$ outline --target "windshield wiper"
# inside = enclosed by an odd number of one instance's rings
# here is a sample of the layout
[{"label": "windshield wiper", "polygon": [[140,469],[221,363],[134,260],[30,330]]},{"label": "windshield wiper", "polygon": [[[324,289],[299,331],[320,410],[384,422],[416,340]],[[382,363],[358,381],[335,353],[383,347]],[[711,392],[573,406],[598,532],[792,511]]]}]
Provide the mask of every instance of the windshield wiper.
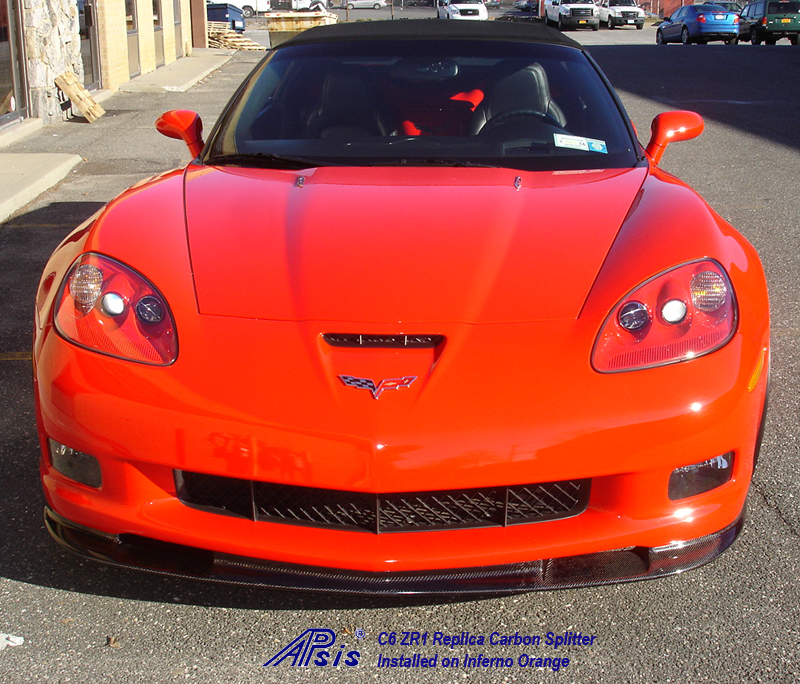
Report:
[{"label": "windshield wiper", "polygon": [[394,158],[382,160],[376,159],[353,158],[347,162],[343,159],[334,162],[295,157],[284,156],[267,153],[238,153],[215,155],[208,158],[203,162],[208,165],[230,165],[234,166],[296,170],[325,166],[432,166],[498,168],[498,165],[472,161],[467,159],[445,158]]},{"label": "windshield wiper", "polygon": [[284,156],[261,152],[257,153],[243,153],[214,155],[203,161],[208,165],[227,165],[247,167],[267,168],[295,170],[331,165],[330,162],[326,162],[298,157]]},{"label": "windshield wiper", "polygon": [[436,166],[459,167],[494,168],[501,168],[496,164],[483,163],[465,159],[447,158],[437,157],[435,158],[399,158],[383,160],[374,160],[364,165],[373,166]]}]

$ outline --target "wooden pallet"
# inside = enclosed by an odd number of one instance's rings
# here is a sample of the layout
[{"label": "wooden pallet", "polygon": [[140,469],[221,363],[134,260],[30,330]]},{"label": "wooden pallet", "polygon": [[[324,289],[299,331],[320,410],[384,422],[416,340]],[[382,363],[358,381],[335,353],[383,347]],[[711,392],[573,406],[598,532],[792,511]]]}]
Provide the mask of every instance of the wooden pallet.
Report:
[{"label": "wooden pallet", "polygon": [[208,41],[209,47],[241,50],[260,51],[266,50],[265,47],[231,30],[226,22],[208,22]]},{"label": "wooden pallet", "polygon": [[92,123],[103,115],[105,111],[89,94],[83,87],[74,73],[67,72],[55,79],[55,84],[69,99],[74,107],[76,107],[87,120]]}]

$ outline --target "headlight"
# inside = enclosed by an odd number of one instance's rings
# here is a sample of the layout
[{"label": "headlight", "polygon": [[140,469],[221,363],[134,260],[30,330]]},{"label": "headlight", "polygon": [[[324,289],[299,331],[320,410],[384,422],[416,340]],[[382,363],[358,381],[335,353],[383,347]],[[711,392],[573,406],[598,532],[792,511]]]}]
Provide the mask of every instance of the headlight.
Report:
[{"label": "headlight", "polygon": [[616,372],[655,367],[689,360],[716,350],[725,345],[735,333],[737,314],[736,302],[730,281],[723,268],[714,260],[703,260],[679,266],[656,276],[636,288],[617,304],[606,319],[596,340],[592,356],[592,365],[598,372]]},{"label": "headlight", "polygon": [[126,266],[112,259],[96,254],[88,253],[82,255],[74,262],[63,284],[55,314],[55,328],[66,339],[82,347],[118,358],[154,365],[167,365],[175,361],[177,354],[177,340],[174,321],[164,298],[159,291],[142,276]]}]

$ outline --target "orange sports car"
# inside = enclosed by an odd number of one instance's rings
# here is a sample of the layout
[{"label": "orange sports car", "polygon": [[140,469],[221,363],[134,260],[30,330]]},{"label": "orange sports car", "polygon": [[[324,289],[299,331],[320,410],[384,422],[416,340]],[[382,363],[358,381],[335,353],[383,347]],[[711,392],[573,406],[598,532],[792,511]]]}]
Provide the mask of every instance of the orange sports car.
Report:
[{"label": "orange sports car", "polygon": [[418,21],[352,23],[311,29],[271,51],[241,86],[206,139],[196,113],[169,111],[156,122],[160,132],[186,142],[193,161],[128,189],[63,241],[44,270],[36,302],[34,368],[46,525],[55,539],[73,551],[105,562],[205,579],[356,593],[510,592],[651,578],[699,566],[727,549],[739,532],[764,420],[769,368],[769,314],[764,272],[753,247],[687,186],[657,166],[668,143],[698,136],[704,122],[691,111],[657,115],[644,149],[611,86],[581,46],[549,28],[510,23]]}]

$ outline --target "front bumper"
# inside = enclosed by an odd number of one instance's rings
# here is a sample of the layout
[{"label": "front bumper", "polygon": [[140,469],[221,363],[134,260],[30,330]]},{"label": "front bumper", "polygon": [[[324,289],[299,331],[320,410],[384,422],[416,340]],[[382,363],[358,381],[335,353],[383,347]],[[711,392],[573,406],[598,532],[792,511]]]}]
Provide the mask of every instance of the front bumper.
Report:
[{"label": "front bumper", "polygon": [[74,524],[45,507],[45,523],[49,532],[58,543],[77,554],[112,565],[131,567],[152,572],[202,580],[281,589],[297,589],[370,595],[421,594],[500,594],[609,584],[660,577],[699,567],[715,559],[733,543],[743,527],[743,514],[723,530],[691,540],[676,542],[660,547],[632,547],[587,554],[502,565],[404,572],[369,572],[281,563],[210,551],[131,535],[112,535]]},{"label": "front bumper", "polygon": [[635,26],[640,29],[644,23],[644,17],[637,18],[617,17],[609,15],[608,22],[610,27],[629,26]]},{"label": "front bumper", "polygon": [[[265,371],[247,361],[270,351],[245,349],[218,365],[184,347],[181,362],[164,369],[111,360],[70,345],[50,331],[38,340],[36,397],[42,452],[41,473],[48,506],[57,514],[108,539],[151,539],[171,548],[203,549],[204,558],[245,557],[265,566],[328,568],[329,573],[381,577],[454,572],[452,568],[545,566],[553,558],[598,558],[613,549],[655,549],[716,533],[738,519],[747,496],[767,380],[753,371],[762,366],[749,350],[742,361],[741,334],[717,352],[690,363],[645,371],[658,393],[643,392],[643,378],[635,373],[597,374],[577,356],[590,347],[597,327],[573,322],[521,325],[519,332],[534,358],[548,358],[560,339],[564,363],[523,365],[495,354],[512,332],[507,326],[444,330],[455,347],[466,334],[477,360],[465,352],[441,359],[435,372],[454,381],[418,383],[375,400],[369,392],[340,383],[316,384],[296,325],[199,318],[223,349],[229,336],[244,345],[277,339],[293,358],[279,356]],[[361,495],[463,490],[591,479],[589,505],[578,515],[536,523],[371,533],[249,518],[222,502],[182,498],[175,473],[189,471],[215,479],[333,490]],[[731,452],[736,455],[730,482],[684,500],[669,500],[667,488],[672,470]],[[104,475],[99,489],[72,480],[52,466],[48,438],[96,458]],[[424,375],[414,364],[431,365],[427,356],[397,359],[382,352],[365,354],[363,363],[383,364],[362,376]],[[354,367],[348,350],[340,367],[337,349],[325,350],[326,375],[333,377]],[[493,373],[477,373],[474,367],[491,357]]]},{"label": "front bumper", "polygon": [[595,29],[599,27],[599,17],[576,16],[564,15],[560,15],[560,22],[562,27],[571,28],[591,28]]}]

